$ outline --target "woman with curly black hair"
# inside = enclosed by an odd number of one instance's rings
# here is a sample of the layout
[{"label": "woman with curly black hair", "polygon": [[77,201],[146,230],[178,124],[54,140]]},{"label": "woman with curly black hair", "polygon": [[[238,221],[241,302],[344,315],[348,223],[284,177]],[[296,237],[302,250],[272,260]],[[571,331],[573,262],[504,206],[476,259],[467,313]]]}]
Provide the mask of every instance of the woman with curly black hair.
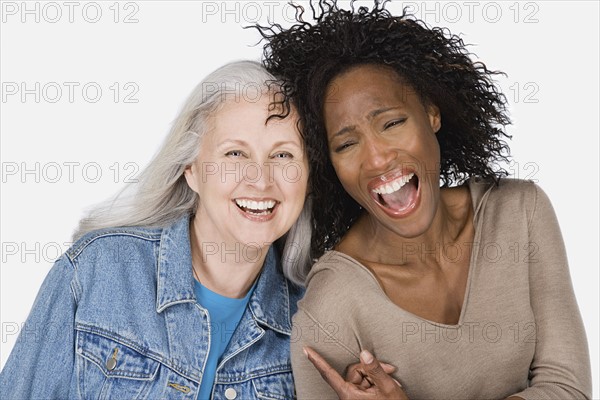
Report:
[{"label": "woman with curly black hair", "polygon": [[[563,242],[552,206],[544,192],[532,182],[509,179],[497,163],[508,160],[506,99],[492,81],[496,72],[471,59],[462,40],[443,29],[430,27],[408,15],[393,16],[385,8],[385,1],[376,1],[373,9],[341,10],[334,1],[323,0],[311,5],[316,23],[305,22],[299,6],[296,24],[285,30],[277,25],[259,28],[266,41],[264,66],[284,81],[284,106],[296,105],[313,172],[310,183],[313,203],[313,257],[320,257],[307,276],[307,291],[293,320],[299,339],[292,342],[292,358],[298,397],[302,398],[383,398],[390,395],[410,399],[591,398],[591,377],[585,333],[571,283]],[[399,385],[371,370],[378,362],[371,354],[398,367],[392,375]],[[345,367],[361,359],[369,374],[354,369],[341,379]],[[526,257],[516,255],[516,249],[526,249]]]}]

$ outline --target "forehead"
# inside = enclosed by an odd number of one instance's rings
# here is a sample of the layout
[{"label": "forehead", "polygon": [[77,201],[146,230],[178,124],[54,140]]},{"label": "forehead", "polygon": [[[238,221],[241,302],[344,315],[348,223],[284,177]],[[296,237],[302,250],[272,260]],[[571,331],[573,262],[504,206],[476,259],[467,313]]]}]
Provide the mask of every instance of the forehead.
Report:
[{"label": "forehead", "polygon": [[[258,99],[253,99],[237,98],[228,100],[215,112],[209,118],[210,131],[215,138],[223,136],[247,136],[270,132],[278,134],[269,136],[279,140],[283,136],[298,135],[296,124],[298,118],[294,108],[286,118],[273,117],[281,113],[281,107],[273,104],[274,98],[272,94],[265,93]],[[266,139],[266,137],[261,137],[261,141]]]},{"label": "forehead", "polygon": [[376,109],[392,107],[408,110],[413,109],[421,109],[423,104],[419,95],[406,80],[390,67],[382,65],[367,64],[354,67],[336,76],[328,85],[323,108],[326,123],[342,122],[347,119],[360,118]]},{"label": "forehead", "polygon": [[358,94],[366,91],[372,95],[379,94],[383,97],[392,96],[405,100],[414,91],[404,78],[398,74],[395,70],[385,65],[369,64],[352,67],[334,77],[330,82],[327,89],[326,96],[330,102],[335,102],[335,100],[342,100],[342,96],[335,96],[338,94]]},{"label": "forehead", "polygon": [[[264,114],[265,120],[272,115],[282,114],[284,110],[282,104],[282,97],[278,94],[269,91],[265,91],[259,94],[248,95],[242,92],[229,95],[226,93],[223,94],[221,105],[212,114],[212,116],[220,116],[228,114],[249,115],[256,116],[260,114]],[[295,110],[292,106],[290,114],[294,114]]]}]

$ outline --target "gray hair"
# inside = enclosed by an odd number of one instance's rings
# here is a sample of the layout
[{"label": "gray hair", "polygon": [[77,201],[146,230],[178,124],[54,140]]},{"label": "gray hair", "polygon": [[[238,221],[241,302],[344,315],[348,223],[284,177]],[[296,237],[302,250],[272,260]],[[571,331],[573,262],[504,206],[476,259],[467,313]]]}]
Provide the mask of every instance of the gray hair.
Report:
[{"label": "gray hair", "polygon": [[[176,220],[195,211],[197,206],[198,196],[188,185],[184,176],[185,168],[194,162],[198,156],[202,138],[209,128],[208,119],[226,102],[227,96],[233,93],[240,93],[240,88],[254,88],[266,92],[276,83],[276,78],[265,70],[259,63],[251,61],[238,61],[224,65],[210,74],[196,87],[188,98],[161,147],[151,161],[137,178],[137,183],[128,185],[113,197],[93,207],[81,221],[73,236],[73,242],[88,232],[102,228],[128,226],[163,227],[168,226]],[[302,286],[311,264],[309,253],[311,236],[311,202],[307,199],[299,218],[285,236],[276,242],[282,256],[283,272],[288,279]]]}]

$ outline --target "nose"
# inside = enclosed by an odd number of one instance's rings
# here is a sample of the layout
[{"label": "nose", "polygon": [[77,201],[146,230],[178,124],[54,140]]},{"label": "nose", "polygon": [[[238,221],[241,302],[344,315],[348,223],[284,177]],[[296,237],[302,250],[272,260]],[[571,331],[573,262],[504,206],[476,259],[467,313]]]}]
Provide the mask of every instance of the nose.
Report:
[{"label": "nose", "polygon": [[369,170],[378,171],[378,172],[387,170],[390,164],[396,157],[396,152],[390,144],[382,138],[377,135],[373,135],[365,139],[363,150],[361,155],[363,166]]},{"label": "nose", "polygon": [[246,183],[252,186],[261,191],[266,191],[273,183],[274,178],[273,173],[273,167],[268,163],[264,163],[252,162],[244,165],[243,170],[243,178]]}]

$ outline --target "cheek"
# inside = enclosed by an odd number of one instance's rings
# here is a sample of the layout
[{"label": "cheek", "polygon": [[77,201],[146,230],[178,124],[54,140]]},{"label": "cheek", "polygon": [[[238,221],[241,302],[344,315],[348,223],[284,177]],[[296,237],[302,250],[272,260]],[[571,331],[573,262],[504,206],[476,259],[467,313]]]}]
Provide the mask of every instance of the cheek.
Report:
[{"label": "cheek", "polygon": [[284,190],[294,192],[300,191],[302,187],[306,187],[308,176],[307,167],[301,163],[295,162],[290,162],[285,164],[275,172],[275,179],[277,179]]},{"label": "cheek", "polygon": [[305,198],[308,191],[308,180],[309,174],[307,168],[303,168],[299,171],[300,175],[296,175],[297,179],[294,181],[290,181],[290,185],[294,188],[289,189],[294,192],[294,196],[301,200],[299,201],[304,201]]},{"label": "cheek", "polygon": [[420,166],[423,172],[425,172],[429,178],[436,180],[439,174],[440,158],[440,150],[437,138],[434,133],[427,132],[422,134],[413,149],[412,155]]},{"label": "cheek", "polygon": [[439,143],[435,134],[431,134],[429,137],[430,141],[429,142],[429,146],[431,154],[435,156],[435,157],[439,159],[440,155],[440,148]]},{"label": "cheek", "polygon": [[431,140],[428,149],[428,159],[426,159],[428,163],[427,167],[427,171],[432,175],[431,179],[438,185],[441,163],[441,154],[439,144],[435,135]]},{"label": "cheek", "polygon": [[278,185],[286,201],[286,203],[290,205],[290,209],[301,209],[305,200],[308,188],[308,173],[307,168],[303,168],[302,166],[290,167],[282,169],[279,179]]},{"label": "cheek", "polygon": [[344,188],[348,193],[353,193],[353,183],[357,181],[358,172],[352,168],[352,163],[347,160],[341,159],[336,157],[332,159],[332,164],[338,178],[340,182]]},{"label": "cheek", "polygon": [[299,217],[305,202],[306,194],[306,185],[301,185],[299,181],[297,184],[287,183],[286,186],[279,186],[284,193],[284,206],[281,211],[284,211],[281,215],[285,224],[291,224],[285,228],[289,229],[292,223]]},{"label": "cheek", "polygon": [[199,195],[204,198],[218,198],[229,197],[238,185],[239,177],[236,177],[234,173],[223,174],[221,171],[215,171],[214,173],[206,174],[198,179],[199,191]]}]

